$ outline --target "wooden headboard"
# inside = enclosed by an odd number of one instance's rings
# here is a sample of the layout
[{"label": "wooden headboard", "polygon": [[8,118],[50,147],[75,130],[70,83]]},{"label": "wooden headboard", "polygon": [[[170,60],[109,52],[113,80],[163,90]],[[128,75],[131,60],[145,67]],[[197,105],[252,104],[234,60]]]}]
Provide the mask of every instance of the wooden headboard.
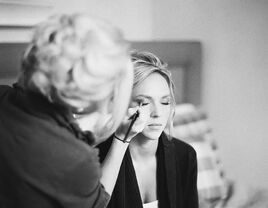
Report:
[{"label": "wooden headboard", "polygon": [[[144,50],[149,51],[155,54],[168,63],[170,69],[173,74],[173,78],[175,86],[179,92],[176,94],[176,100],[178,103],[185,102],[191,103],[197,105],[201,105],[201,86],[202,82],[201,78],[202,72],[202,52],[201,43],[196,41],[132,41],[132,48],[139,50]],[[11,84],[15,81],[17,76],[20,69],[21,58],[23,52],[27,46],[27,43],[0,43],[0,84]]]},{"label": "wooden headboard", "polygon": [[[196,41],[140,41],[138,42],[132,42],[132,48],[139,50],[144,50],[149,51],[160,57],[163,61],[167,62],[170,69],[172,73],[175,86],[180,93],[176,95],[176,90],[175,92],[175,96],[177,103],[191,103],[197,105],[202,104],[201,97],[201,86],[202,82],[201,78],[202,72],[202,47],[200,42]],[[178,70],[183,70],[183,73],[178,73]],[[179,76],[183,76],[182,78]]]},{"label": "wooden headboard", "polygon": [[21,59],[23,52],[27,46],[27,43],[0,43],[0,84],[6,84],[10,85],[11,84],[15,81],[20,69]]}]

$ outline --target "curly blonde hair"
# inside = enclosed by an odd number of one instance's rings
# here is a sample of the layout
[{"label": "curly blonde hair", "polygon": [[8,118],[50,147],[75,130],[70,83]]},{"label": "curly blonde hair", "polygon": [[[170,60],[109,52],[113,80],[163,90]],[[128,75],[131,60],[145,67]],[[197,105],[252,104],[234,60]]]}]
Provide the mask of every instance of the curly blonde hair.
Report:
[{"label": "curly blonde hair", "polygon": [[94,106],[101,106],[103,100],[109,98],[114,101],[114,106],[112,114],[116,117],[113,125],[112,132],[120,122],[128,103],[127,99],[130,95],[133,78],[133,69],[129,53],[129,45],[119,30],[103,20],[91,17],[85,14],[73,14],[71,15],[61,15],[53,16],[37,26],[31,43],[25,53],[22,62],[22,71],[20,75],[18,83],[25,89],[38,92],[44,95],[52,102],[57,102],[73,109],[77,110]]}]

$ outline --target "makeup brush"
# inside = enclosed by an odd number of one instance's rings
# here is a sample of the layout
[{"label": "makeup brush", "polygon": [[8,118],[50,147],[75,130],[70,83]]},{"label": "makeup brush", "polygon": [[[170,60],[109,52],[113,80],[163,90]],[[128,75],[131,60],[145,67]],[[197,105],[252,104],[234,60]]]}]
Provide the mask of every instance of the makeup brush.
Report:
[{"label": "makeup brush", "polygon": [[[139,116],[140,114],[139,110],[138,110],[128,119],[132,121],[131,122],[124,138],[123,142],[126,142],[127,139],[130,131],[133,125]],[[141,102],[139,105],[140,108],[141,104]]]}]

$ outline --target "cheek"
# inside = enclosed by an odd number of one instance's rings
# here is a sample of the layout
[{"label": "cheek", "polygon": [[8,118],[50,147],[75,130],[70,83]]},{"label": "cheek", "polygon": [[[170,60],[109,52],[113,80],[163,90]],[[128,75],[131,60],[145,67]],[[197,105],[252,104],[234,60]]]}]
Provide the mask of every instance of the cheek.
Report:
[{"label": "cheek", "polygon": [[170,117],[171,111],[170,107],[166,107],[164,108],[163,109],[163,114],[162,114],[164,119],[168,120]]},{"label": "cheek", "polygon": [[139,119],[143,121],[144,122],[148,121],[150,117],[150,108],[147,106],[141,106],[139,112],[140,110],[140,114]]},{"label": "cheek", "polygon": [[162,120],[164,124],[164,128],[166,128],[168,125],[171,118],[171,110],[172,109],[168,108],[166,109],[165,109],[163,113]]}]

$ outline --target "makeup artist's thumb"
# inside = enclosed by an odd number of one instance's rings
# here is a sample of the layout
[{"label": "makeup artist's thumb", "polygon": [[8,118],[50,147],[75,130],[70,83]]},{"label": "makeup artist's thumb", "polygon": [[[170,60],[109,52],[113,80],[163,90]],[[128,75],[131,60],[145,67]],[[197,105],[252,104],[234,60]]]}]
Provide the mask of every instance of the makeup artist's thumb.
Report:
[{"label": "makeup artist's thumb", "polygon": [[128,109],[124,118],[121,124],[122,125],[124,126],[125,125],[131,124],[129,123],[131,122],[129,118],[138,110],[138,107],[134,107],[132,108],[128,108]]},{"label": "makeup artist's thumb", "polygon": [[[131,121],[130,117],[138,110],[138,107],[133,107],[135,108],[128,108],[128,109],[124,118],[122,122],[121,121],[121,125],[118,128],[115,133],[116,133],[116,135],[120,137],[124,137],[127,132],[128,127],[129,128]],[[131,128],[130,136],[132,137],[133,136],[133,132]]]},{"label": "makeup artist's thumb", "polygon": [[132,115],[136,113],[136,112],[139,108],[137,105],[136,107],[130,108],[127,110],[127,116],[128,118],[132,116]]}]

